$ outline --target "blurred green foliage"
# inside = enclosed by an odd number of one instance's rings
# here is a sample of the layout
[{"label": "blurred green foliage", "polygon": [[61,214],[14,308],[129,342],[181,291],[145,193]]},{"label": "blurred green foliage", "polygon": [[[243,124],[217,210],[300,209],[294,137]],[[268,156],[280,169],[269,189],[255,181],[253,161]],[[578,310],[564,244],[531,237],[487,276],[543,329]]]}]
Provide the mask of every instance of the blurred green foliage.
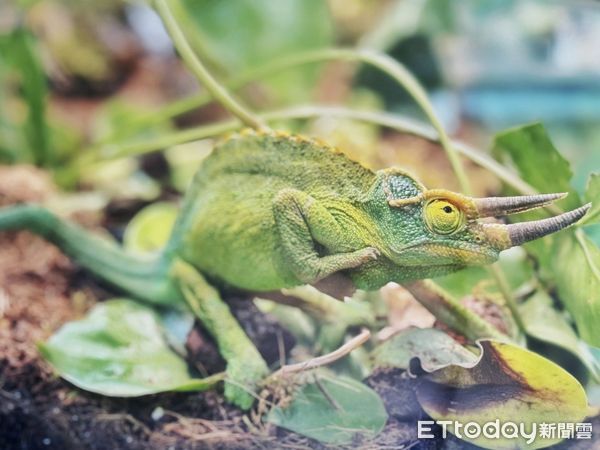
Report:
[{"label": "blurred green foliage", "polygon": [[47,85],[44,71],[40,62],[35,40],[29,32],[22,28],[18,28],[5,35],[0,35],[0,85],[8,85],[8,88],[0,89],[0,160],[11,163],[24,161],[43,166],[53,164],[53,156],[49,151],[50,147],[48,126],[46,120],[46,107]]},{"label": "blurred green foliage", "polygon": [[[190,16],[189,38],[196,50],[210,63],[225,76],[233,74],[263,65],[274,59],[289,55],[293,53],[332,46],[334,40],[333,25],[326,2],[319,0],[242,0],[231,2],[216,0],[184,0],[184,4]],[[299,67],[260,81],[270,89],[275,102],[307,101],[307,95],[314,87],[318,74],[318,67]]]}]

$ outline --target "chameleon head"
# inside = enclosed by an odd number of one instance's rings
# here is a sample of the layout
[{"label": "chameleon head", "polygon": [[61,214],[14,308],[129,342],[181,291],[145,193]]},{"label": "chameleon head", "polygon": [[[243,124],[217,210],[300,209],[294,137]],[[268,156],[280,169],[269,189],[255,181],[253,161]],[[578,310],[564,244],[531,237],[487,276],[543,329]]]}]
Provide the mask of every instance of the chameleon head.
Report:
[{"label": "chameleon head", "polygon": [[383,182],[381,186],[389,211],[389,228],[394,228],[394,222],[409,233],[395,233],[396,238],[386,238],[390,258],[396,265],[430,267],[432,272],[443,267],[452,268],[488,264],[495,261],[501,251],[561,230],[575,223],[585,215],[591,205],[587,205],[547,219],[511,224],[493,223],[485,219],[527,211],[545,206],[568,195],[560,193],[507,197],[474,198],[442,189],[427,189],[408,175],[395,169],[388,169],[381,172]]}]

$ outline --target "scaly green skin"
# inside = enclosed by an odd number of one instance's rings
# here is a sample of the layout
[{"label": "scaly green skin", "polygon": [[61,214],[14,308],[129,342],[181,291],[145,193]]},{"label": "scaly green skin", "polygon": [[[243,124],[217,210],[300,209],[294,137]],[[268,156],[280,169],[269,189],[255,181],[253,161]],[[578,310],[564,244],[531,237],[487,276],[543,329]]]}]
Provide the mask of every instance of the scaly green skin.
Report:
[{"label": "scaly green skin", "polygon": [[[0,210],[0,230],[28,229],[45,237],[103,280],[141,300],[157,304],[191,309],[215,339],[228,365],[227,398],[244,408],[251,406],[252,398],[244,389],[251,389],[268,371],[267,366],[215,290],[204,279],[203,274],[217,285],[255,291],[277,290],[314,282],[337,272],[345,272],[359,289],[374,290],[391,281],[406,282],[445,274],[469,266],[495,262],[499,251],[512,245],[504,227],[477,223],[480,212],[519,210],[514,204],[498,207],[496,198],[483,203],[445,190],[428,190],[404,172],[394,169],[372,172],[322,143],[286,134],[248,131],[234,136],[217,146],[201,167],[188,191],[170,240],[162,256],[151,262],[133,257],[115,245],[101,239],[37,206],[25,205]],[[408,287],[429,308],[460,317],[456,322],[468,336],[469,323],[489,336],[483,321],[469,320],[468,314],[440,292],[412,284]],[[427,206],[438,198],[447,199],[460,214],[461,226],[443,233],[433,231],[430,219],[426,220]],[[312,304],[313,310],[338,311],[341,323],[332,324],[337,334],[360,316],[359,310],[344,312],[327,296],[304,292],[304,301]],[[553,218],[550,224],[534,226],[535,237],[559,229]],[[516,229],[513,234],[520,242],[531,237],[531,230]],[[447,217],[442,210],[433,208],[442,224]],[[563,222],[576,220],[573,211]],[[545,203],[533,198],[536,206]]]}]

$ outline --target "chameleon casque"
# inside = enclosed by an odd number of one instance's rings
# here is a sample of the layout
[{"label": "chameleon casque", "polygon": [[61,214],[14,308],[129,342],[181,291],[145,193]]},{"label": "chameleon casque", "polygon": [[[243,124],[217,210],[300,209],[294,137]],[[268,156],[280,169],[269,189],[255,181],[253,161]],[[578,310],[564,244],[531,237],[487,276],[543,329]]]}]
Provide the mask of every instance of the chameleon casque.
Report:
[{"label": "chameleon casque", "polygon": [[468,266],[493,263],[503,250],[560,230],[578,221],[590,209],[588,205],[548,219],[507,225],[482,221],[478,219],[520,212],[545,205],[565,196],[561,194],[508,197],[472,198],[442,189],[428,190],[407,173],[394,167],[374,172],[353,161],[324,143],[283,133],[247,130],[222,141],[204,161],[187,192],[170,240],[160,257],[151,261],[128,254],[116,245],[98,237],[38,206],[20,205],[0,210],[0,230],[26,229],[42,235],[100,278],[136,298],[161,305],[190,307],[216,341],[228,365],[228,377],[238,383],[225,383],[226,397],[242,407],[249,407],[252,399],[239,384],[251,386],[269,372],[264,361],[205,277],[214,285],[250,291],[270,291],[316,282],[337,272],[348,276],[357,288],[374,291],[391,281],[405,283],[446,274]]}]

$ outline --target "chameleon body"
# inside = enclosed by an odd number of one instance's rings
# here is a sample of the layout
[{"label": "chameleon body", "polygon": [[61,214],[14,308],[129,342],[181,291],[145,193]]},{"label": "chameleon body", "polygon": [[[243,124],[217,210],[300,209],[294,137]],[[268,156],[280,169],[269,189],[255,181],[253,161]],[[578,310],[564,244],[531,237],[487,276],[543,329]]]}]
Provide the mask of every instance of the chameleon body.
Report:
[{"label": "chameleon body", "polygon": [[184,259],[209,277],[239,288],[256,291],[267,291],[313,282],[338,271],[345,270],[358,288],[374,290],[391,281],[401,282],[446,274],[466,266],[494,262],[500,250],[508,247],[506,237],[486,235],[480,224],[472,223],[449,236],[436,233],[423,220],[423,202],[390,208],[389,200],[414,197],[423,193],[424,188],[406,173],[396,169],[373,172],[326,145],[315,141],[282,134],[245,133],[229,139],[217,147],[204,162],[195,177],[170,247]]},{"label": "chameleon body", "polygon": [[[487,264],[496,260],[500,251],[559,230],[575,222],[585,214],[590,205],[548,219],[508,225],[479,222],[480,218],[519,212],[562,198],[561,194],[475,199],[445,190],[428,190],[408,174],[398,169],[371,171],[321,142],[282,133],[245,131],[220,143],[203,163],[187,192],[170,240],[161,255],[151,262],[128,254],[115,244],[102,239],[38,206],[22,205],[0,209],[0,230],[27,229],[45,237],[98,277],[136,298],[157,304],[189,308],[212,335],[227,363],[226,397],[242,407],[249,407],[253,401],[246,391],[269,372],[259,353],[232,316],[216,289],[206,282],[205,276],[215,285],[254,291],[276,290],[314,282],[338,272],[346,273],[358,288],[374,290],[391,281],[403,283],[453,272],[466,266]],[[412,292],[423,302],[429,294],[421,286]],[[438,291],[431,298],[442,299],[438,304],[445,303]]]}]

